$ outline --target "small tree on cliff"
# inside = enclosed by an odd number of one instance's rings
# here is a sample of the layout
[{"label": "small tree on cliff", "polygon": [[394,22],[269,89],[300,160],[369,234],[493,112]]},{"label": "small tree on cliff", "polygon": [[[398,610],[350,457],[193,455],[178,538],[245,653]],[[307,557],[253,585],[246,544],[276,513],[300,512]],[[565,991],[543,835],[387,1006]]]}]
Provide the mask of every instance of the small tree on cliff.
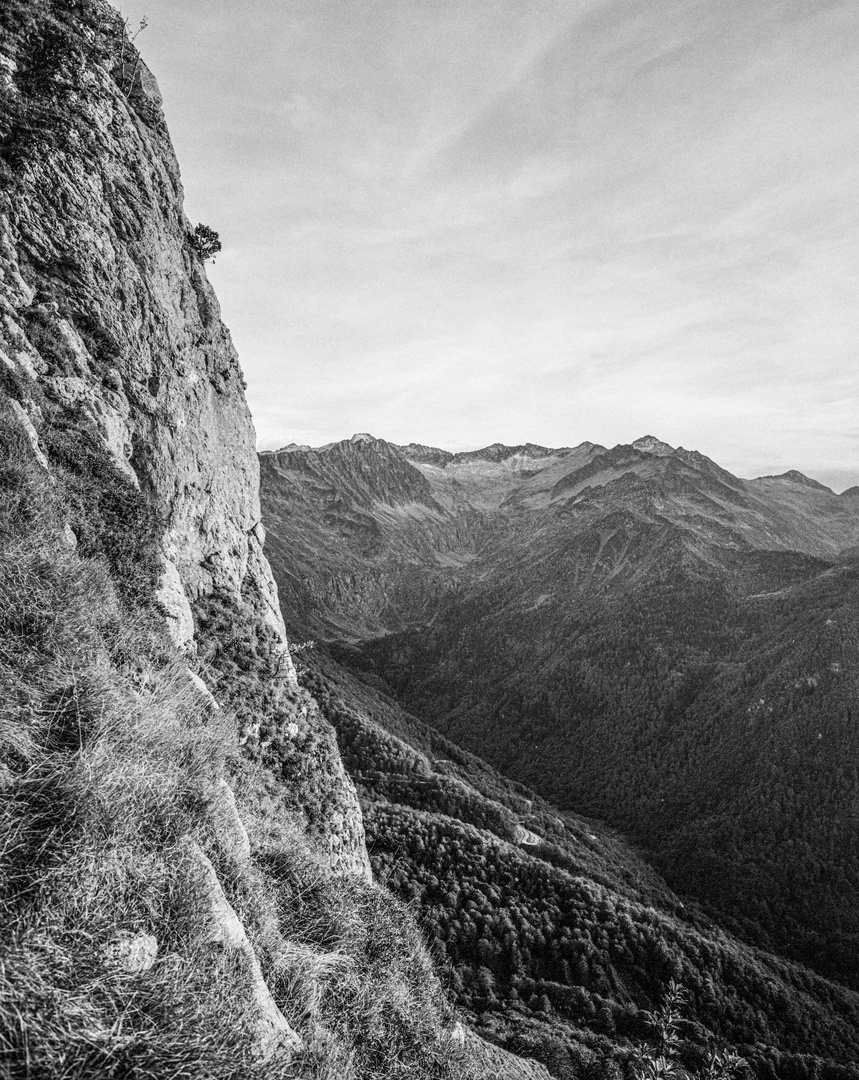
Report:
[{"label": "small tree on cliff", "polygon": [[189,238],[189,242],[192,249],[204,263],[210,258],[214,260],[214,256],[223,249],[217,232],[206,225],[198,224]]}]

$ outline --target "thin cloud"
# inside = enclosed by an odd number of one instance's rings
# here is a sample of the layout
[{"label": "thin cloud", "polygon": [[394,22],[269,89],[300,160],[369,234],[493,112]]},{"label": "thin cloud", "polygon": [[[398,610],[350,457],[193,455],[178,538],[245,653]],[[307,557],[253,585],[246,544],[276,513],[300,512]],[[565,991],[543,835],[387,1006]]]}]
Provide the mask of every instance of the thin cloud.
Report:
[{"label": "thin cloud", "polygon": [[859,146],[852,134],[859,105],[859,10],[852,1],[816,3],[680,0],[568,0],[480,2],[259,0],[241,11],[225,0],[126,0],[129,16],[150,15],[143,51],[161,83],[193,216],[220,230],[225,250],[210,272],[241,355],[261,443],[327,442],[363,429],[398,440],[465,446],[500,440],[571,444],[587,439],[610,444],[648,432],[703,451],[746,476],[777,460],[821,478],[848,475],[856,437],[859,244]]}]

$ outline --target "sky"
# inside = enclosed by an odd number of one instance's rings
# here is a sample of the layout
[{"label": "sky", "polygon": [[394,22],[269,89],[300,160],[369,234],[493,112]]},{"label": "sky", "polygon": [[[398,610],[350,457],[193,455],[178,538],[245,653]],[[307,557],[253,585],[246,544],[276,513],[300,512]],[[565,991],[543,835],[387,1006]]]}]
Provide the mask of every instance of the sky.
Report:
[{"label": "sky", "polygon": [[391,441],[469,450],[495,441],[563,446],[587,440],[611,446],[648,434],[707,454],[741,477],[798,469],[838,490],[859,483],[859,8],[855,0],[239,0],[118,0],[132,24],[149,20],[136,42],[159,82],[185,185],[187,213],[219,231],[224,250],[208,271],[240,355],[261,449],[297,442],[318,445],[364,431]]}]

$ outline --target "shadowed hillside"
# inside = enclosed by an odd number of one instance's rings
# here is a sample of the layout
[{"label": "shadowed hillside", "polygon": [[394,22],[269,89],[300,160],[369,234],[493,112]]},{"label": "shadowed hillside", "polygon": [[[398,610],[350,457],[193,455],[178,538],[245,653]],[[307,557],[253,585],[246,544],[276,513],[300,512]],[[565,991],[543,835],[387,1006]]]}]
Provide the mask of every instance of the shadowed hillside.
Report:
[{"label": "shadowed hillside", "polygon": [[[498,446],[457,455],[422,447],[385,448],[402,472],[404,458],[429,483],[436,503],[444,508],[444,552],[426,553],[411,524],[392,524],[398,496],[376,477],[377,502],[362,513],[380,524],[376,550],[356,553],[344,537],[332,562],[325,554],[283,564],[277,546],[278,522],[291,513],[291,532],[321,527],[306,499],[307,475],[295,463],[308,453],[290,450],[263,458],[263,514],[271,526],[276,577],[301,580],[317,591],[313,630],[338,643],[334,653],[343,664],[380,681],[407,709],[561,806],[607,820],[641,844],[675,890],[696,897],[750,943],[782,952],[852,985],[859,968],[855,821],[859,754],[853,725],[857,677],[855,559],[859,506],[849,492],[840,496],[796,472],[748,481],[734,477],[704,456],[648,438],[610,450],[587,443],[573,449]],[[361,607],[348,588],[360,572],[386,600],[375,635],[352,614]],[[458,514],[480,518],[480,532],[456,546]],[[366,455],[365,442],[335,445],[338,454]],[[334,461],[324,447],[315,457]]]},{"label": "shadowed hillside", "polygon": [[851,1076],[859,1037],[859,999],[856,994],[731,936],[694,904],[682,902],[630,844],[600,821],[559,810],[401,710],[393,698],[349,674],[317,648],[308,654],[302,678],[335,728],[345,765],[359,788],[373,873],[418,910],[437,962],[461,1009],[478,1032],[510,1049],[541,1060],[557,1078],[608,1076],[634,1067],[637,1051],[650,1037],[648,1013],[662,1001],[672,978],[680,981],[690,996],[682,1052],[688,1068],[701,1067],[709,1047],[730,1046],[749,1062],[754,1075],[768,1077]]},{"label": "shadowed hillside", "polygon": [[205,273],[204,256],[182,208],[182,189],[156,86],[116,11],[100,0],[9,0],[0,11],[0,678],[0,1070],[10,1080],[106,1078],[388,1080],[409,1077],[542,1080],[546,1071],[464,1033],[409,909],[371,879],[360,802],[340,760],[335,734],[311,695],[297,683],[269,566],[262,552],[256,453],[239,364]]}]

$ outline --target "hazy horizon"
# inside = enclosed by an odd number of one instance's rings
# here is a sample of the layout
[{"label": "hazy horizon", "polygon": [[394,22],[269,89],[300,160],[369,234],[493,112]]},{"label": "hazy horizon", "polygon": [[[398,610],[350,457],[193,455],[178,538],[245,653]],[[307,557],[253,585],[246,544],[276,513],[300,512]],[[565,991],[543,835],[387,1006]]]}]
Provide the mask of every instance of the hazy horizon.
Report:
[{"label": "hazy horizon", "polygon": [[701,0],[488,1],[477,6],[460,0],[260,0],[240,8],[224,0],[125,0],[122,12],[150,23],[137,42],[160,84],[185,183],[189,216],[219,230],[225,249],[209,272],[240,354],[261,448],[296,442],[319,445],[365,430],[396,443],[420,442],[446,449],[529,442],[559,446],[588,440],[610,446],[648,434],[705,453],[737,475],[751,477],[795,468],[838,490],[859,483],[857,372],[859,248],[859,142],[857,138],[859,11],[846,0],[729,0],[716,6]]},{"label": "hazy horizon", "polygon": [[[455,445],[443,446],[432,443],[423,443],[418,440],[408,440],[403,442],[387,439],[383,440],[398,446],[415,444],[452,453],[469,453],[485,449],[500,442],[504,446],[513,447],[529,445],[551,450],[574,449],[583,443],[592,442],[595,440],[584,439],[557,445],[551,445],[534,440],[521,440],[514,442],[502,442],[498,440],[488,443],[460,446]],[[330,448],[341,442],[347,442],[361,435],[368,435],[377,439],[384,438],[372,432],[354,432],[350,435],[314,444],[291,442],[280,443],[273,439],[271,446],[258,443],[258,452],[263,453],[274,453],[292,448],[318,451]],[[791,471],[803,472],[792,467],[776,471],[766,471],[747,475],[735,473],[740,479],[753,479],[779,475]],[[648,437],[656,437],[650,432],[646,432],[632,438],[602,445],[608,450],[624,445],[629,445]],[[678,445],[674,449],[696,450],[697,447]],[[820,481],[819,477],[803,474],[809,479]],[[833,489],[838,493],[854,485]],[[724,467],[723,463],[716,461],[717,465]]]}]

